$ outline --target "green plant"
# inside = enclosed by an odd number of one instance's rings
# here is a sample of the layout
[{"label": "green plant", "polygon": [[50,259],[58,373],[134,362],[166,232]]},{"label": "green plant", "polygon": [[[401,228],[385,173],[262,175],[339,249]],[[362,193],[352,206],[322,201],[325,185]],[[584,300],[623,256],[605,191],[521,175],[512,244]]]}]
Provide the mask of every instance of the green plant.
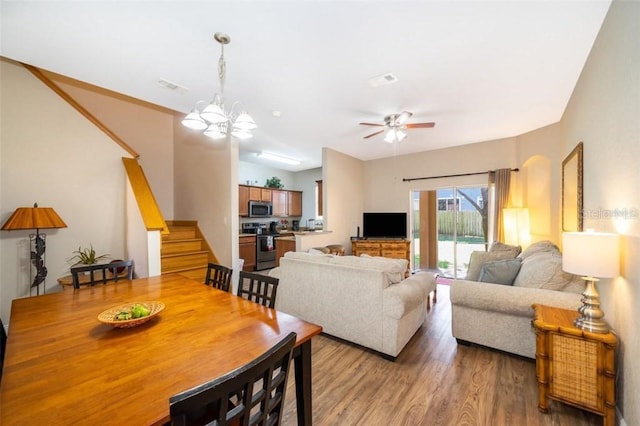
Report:
[{"label": "green plant", "polygon": [[278,177],[275,176],[266,180],[265,187],[272,188],[277,188],[279,189],[284,187],[284,185],[283,185]]},{"label": "green plant", "polygon": [[439,261],[438,262],[438,267],[444,269],[448,269],[450,262],[446,260],[441,260]]},{"label": "green plant", "polygon": [[83,248],[79,246],[78,250],[73,251],[74,256],[68,259],[68,262],[72,262],[84,264],[89,265],[97,263],[99,260],[110,259],[108,254],[97,255],[94,249],[91,244],[89,248]]}]

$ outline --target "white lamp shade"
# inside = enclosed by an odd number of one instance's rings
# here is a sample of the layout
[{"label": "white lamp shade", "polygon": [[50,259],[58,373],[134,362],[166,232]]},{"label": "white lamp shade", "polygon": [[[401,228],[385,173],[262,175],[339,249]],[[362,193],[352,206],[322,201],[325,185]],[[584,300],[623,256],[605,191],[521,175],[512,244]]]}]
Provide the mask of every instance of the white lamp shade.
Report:
[{"label": "white lamp shade", "polygon": [[527,246],[530,241],[530,229],[529,210],[526,208],[505,208],[503,211],[503,224],[505,243],[515,245]]},{"label": "white lamp shade", "polygon": [[244,130],[252,130],[258,128],[255,122],[249,114],[243,111],[236,119],[233,126],[234,128]]},{"label": "white lamp shade", "polygon": [[203,132],[205,136],[206,136],[213,139],[221,139],[226,137],[226,130],[222,128],[221,127],[220,125],[216,124],[212,124]]},{"label": "white lamp shade", "polygon": [[253,136],[251,132],[247,130],[237,129],[233,129],[231,135],[239,139],[244,140],[252,138]]},{"label": "white lamp shade", "polygon": [[598,278],[606,278],[617,277],[619,274],[619,262],[620,250],[619,235],[611,233],[585,232],[565,232],[563,235],[563,253],[562,262],[564,271],[580,275]]},{"label": "white lamp shade", "polygon": [[208,127],[206,123],[197,112],[191,112],[180,122],[186,127],[195,130],[203,130]]},{"label": "white lamp shade", "polygon": [[220,123],[227,122],[228,119],[221,105],[213,102],[206,106],[204,110],[201,112],[200,116],[205,120],[210,123]]}]

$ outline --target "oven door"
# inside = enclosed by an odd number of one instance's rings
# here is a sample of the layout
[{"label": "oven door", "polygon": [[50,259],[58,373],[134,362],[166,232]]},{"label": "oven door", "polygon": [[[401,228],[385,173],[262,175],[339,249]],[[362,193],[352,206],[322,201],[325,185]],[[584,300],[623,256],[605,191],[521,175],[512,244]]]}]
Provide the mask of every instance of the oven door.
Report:
[{"label": "oven door", "polygon": [[271,235],[257,235],[256,248],[256,270],[260,270],[274,268],[276,265],[276,239]]}]

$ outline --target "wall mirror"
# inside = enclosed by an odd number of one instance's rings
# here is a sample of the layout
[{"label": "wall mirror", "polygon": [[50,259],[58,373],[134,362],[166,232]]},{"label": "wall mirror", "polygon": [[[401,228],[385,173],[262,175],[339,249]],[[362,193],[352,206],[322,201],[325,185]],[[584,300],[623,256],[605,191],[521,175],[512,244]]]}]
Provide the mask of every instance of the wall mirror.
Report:
[{"label": "wall mirror", "polygon": [[581,141],[562,162],[562,230],[567,232],[576,231],[583,231],[583,216],[582,212],[583,208],[583,144]]}]

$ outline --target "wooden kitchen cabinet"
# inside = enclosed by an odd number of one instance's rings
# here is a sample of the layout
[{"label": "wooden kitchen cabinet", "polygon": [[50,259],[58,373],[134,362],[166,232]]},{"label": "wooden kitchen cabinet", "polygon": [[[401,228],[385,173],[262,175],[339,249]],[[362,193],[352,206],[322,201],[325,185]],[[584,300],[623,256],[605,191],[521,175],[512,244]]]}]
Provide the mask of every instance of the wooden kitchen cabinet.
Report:
[{"label": "wooden kitchen cabinet", "polygon": [[245,217],[249,216],[249,206],[248,208],[250,197],[250,187],[243,185],[239,185],[239,216]]},{"label": "wooden kitchen cabinet", "polygon": [[241,235],[239,238],[239,257],[244,260],[243,270],[251,272],[255,270],[256,264],[256,235]]},{"label": "wooden kitchen cabinet", "polygon": [[272,190],[268,188],[260,187],[249,186],[249,200],[254,201],[265,201],[272,202]]},{"label": "wooden kitchen cabinet", "polygon": [[282,237],[276,239],[276,266],[279,266],[279,261],[281,257],[283,257],[286,252],[292,251],[296,251],[296,243],[294,237]]},{"label": "wooden kitchen cabinet", "polygon": [[288,198],[288,191],[283,190],[279,190],[273,189],[271,192],[272,196],[272,200],[273,210],[272,215],[278,217],[284,217],[288,216],[287,200]]},{"label": "wooden kitchen cabinet", "polygon": [[288,216],[298,217],[302,216],[302,191],[288,191],[287,206],[287,212]]}]

